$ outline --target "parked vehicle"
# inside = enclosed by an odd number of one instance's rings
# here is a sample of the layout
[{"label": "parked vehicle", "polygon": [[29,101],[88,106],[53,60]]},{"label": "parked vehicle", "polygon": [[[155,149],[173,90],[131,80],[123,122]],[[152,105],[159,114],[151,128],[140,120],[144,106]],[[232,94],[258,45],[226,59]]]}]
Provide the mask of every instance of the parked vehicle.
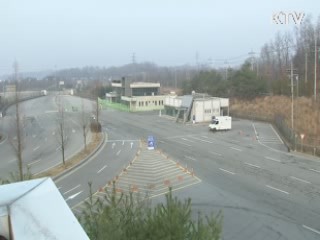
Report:
[{"label": "parked vehicle", "polygon": [[229,116],[219,116],[215,117],[212,117],[212,121],[210,125],[209,123],[209,130],[212,131],[227,130],[231,130],[232,124],[232,118]]}]

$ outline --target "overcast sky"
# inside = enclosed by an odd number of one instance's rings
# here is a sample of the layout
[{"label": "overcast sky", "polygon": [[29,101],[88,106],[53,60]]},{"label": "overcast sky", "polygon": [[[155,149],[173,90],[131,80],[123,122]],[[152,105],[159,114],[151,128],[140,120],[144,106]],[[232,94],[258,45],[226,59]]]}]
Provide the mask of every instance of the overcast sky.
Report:
[{"label": "overcast sky", "polygon": [[199,62],[206,62],[212,58],[212,66],[223,66],[223,62],[216,59],[229,59],[239,56],[238,62],[244,59],[251,50],[259,52],[262,45],[272,39],[277,31],[286,31],[293,28],[294,24],[284,25],[277,25],[272,22],[272,14],[281,11],[289,12],[293,11],[302,12],[313,15],[313,22],[320,14],[320,1],[312,0],[299,1],[295,0],[285,0],[281,1],[271,0],[245,0],[239,1],[217,0],[119,0],[113,1],[99,0],[0,0],[0,74],[13,72],[12,65],[15,59],[19,62],[20,71],[33,71],[73,67],[94,66],[117,66],[130,63],[134,52],[137,62],[151,61],[159,65],[170,65],[195,64],[197,54]]}]

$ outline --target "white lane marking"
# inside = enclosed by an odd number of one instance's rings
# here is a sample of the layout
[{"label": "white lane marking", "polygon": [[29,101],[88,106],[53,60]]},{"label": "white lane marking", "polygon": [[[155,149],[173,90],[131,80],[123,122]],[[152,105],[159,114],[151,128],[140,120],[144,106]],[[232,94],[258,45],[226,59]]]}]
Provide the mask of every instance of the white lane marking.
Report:
[{"label": "white lane marking", "polygon": [[53,130],[52,135],[55,135],[55,132]]},{"label": "white lane marking", "polygon": [[8,163],[12,163],[18,160],[16,159],[10,159],[12,160],[8,161]]},{"label": "white lane marking", "polygon": [[214,142],[202,139],[194,137],[189,137],[192,138],[196,140],[208,143],[214,143]]},{"label": "white lane marking", "polygon": [[224,172],[228,173],[232,175],[236,174],[235,173],[222,168],[220,168],[218,169]]},{"label": "white lane marking", "polygon": [[312,169],[308,169],[315,172],[320,173],[320,170]]},{"label": "white lane marking", "polygon": [[121,152],[121,150],[120,150],[116,153],[117,157]]},{"label": "white lane marking", "polygon": [[194,158],[189,156],[185,156],[185,158],[195,161],[198,161]]},{"label": "white lane marking", "polygon": [[311,184],[309,181],[299,178],[292,176],[290,176],[290,178],[296,180],[307,184]]},{"label": "white lane marking", "polygon": [[206,136],[202,136],[201,137],[209,139],[208,138],[210,137]]},{"label": "white lane marking", "polygon": [[258,134],[255,127],[254,123],[252,123],[253,128],[255,133],[256,139],[259,140]]},{"label": "white lane marking", "polygon": [[104,170],[107,166],[108,165],[104,165],[101,169],[97,171],[98,174]]},{"label": "white lane marking", "polygon": [[242,152],[242,149],[237,148],[233,147],[228,147],[231,149]]},{"label": "white lane marking", "polygon": [[131,150],[133,147],[133,142],[129,143],[131,144]]},{"label": "white lane marking", "polygon": [[249,166],[261,169],[261,167],[257,165],[256,165],[246,162],[243,163]]},{"label": "white lane marking", "polygon": [[122,145],[124,145],[124,141],[122,141]]},{"label": "white lane marking", "polygon": [[38,136],[36,135],[32,135],[33,138],[36,138]]},{"label": "white lane marking", "polygon": [[279,135],[276,131],[272,125],[270,125],[272,129],[282,144],[283,144],[283,142]]},{"label": "white lane marking", "polygon": [[30,166],[37,163],[41,161],[41,159],[39,159],[37,160],[29,163],[26,165]]},{"label": "white lane marking", "polygon": [[41,147],[39,146],[36,147],[32,150],[35,151],[39,149]]},{"label": "white lane marking", "polygon": [[72,129],[72,133],[75,133],[77,131],[74,129]]},{"label": "white lane marking", "polygon": [[66,194],[76,189],[77,187],[78,189],[81,185],[80,184],[71,189],[63,193],[64,194]]},{"label": "white lane marking", "polygon": [[181,138],[182,140],[187,141],[193,143],[195,142],[193,141],[185,138]]},{"label": "white lane marking", "polygon": [[281,163],[281,161],[277,159],[270,157],[265,157],[265,159],[266,159],[280,163]]},{"label": "white lane marking", "polygon": [[171,141],[184,145],[190,147],[192,147],[192,145],[187,144],[183,142],[175,140],[172,139]]},{"label": "white lane marking", "polygon": [[209,153],[219,156],[222,156],[222,154],[212,151],[209,151]]},{"label": "white lane marking", "polygon": [[112,149],[114,149],[114,148],[116,144],[116,143],[113,142],[112,145]]},{"label": "white lane marking", "polygon": [[274,190],[281,192],[288,195],[290,193],[283,190],[273,187],[269,185],[266,185],[266,187],[267,187]]},{"label": "white lane marking", "polygon": [[162,143],[166,143],[164,141],[161,140],[158,142]]},{"label": "white lane marking", "polygon": [[83,192],[84,191],[81,191],[77,193],[68,197],[66,200],[66,201],[70,200],[74,198]]},{"label": "white lane marking", "polygon": [[56,148],[56,152],[57,151],[61,149],[61,146],[60,146]]},{"label": "white lane marking", "polygon": [[306,225],[302,225],[303,228],[304,226],[304,228],[309,230],[315,233],[320,235],[320,231],[317,230],[307,226]]}]

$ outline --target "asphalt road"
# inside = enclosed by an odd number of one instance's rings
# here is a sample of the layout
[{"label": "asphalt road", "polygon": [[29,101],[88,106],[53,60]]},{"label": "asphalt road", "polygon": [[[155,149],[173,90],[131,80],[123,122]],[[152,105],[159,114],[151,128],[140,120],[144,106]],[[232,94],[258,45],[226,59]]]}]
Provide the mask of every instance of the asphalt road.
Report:
[{"label": "asphalt road", "polygon": [[[76,97],[55,95],[49,95],[43,97],[30,100],[20,103],[20,116],[22,124],[22,137],[23,149],[22,153],[25,172],[28,167],[32,173],[39,173],[56,165],[62,163],[61,148],[59,141],[58,121],[57,120],[59,103],[63,103],[65,110],[66,133],[67,139],[65,151],[66,158],[71,156],[83,148],[83,141],[81,123],[81,108],[82,102],[89,118],[93,110],[92,102],[88,100],[82,100]],[[16,141],[15,120],[15,106],[8,108],[6,117],[0,119],[1,130],[5,135],[5,140],[0,143],[0,174],[1,178],[7,178],[11,172],[17,172],[17,157],[13,146]]]},{"label": "asphalt road", "polygon": [[[102,120],[109,134],[116,133],[124,139],[134,136],[138,139],[146,139],[148,135],[153,135],[157,140],[158,148],[162,149],[174,159],[193,169],[202,182],[196,186],[175,192],[180,197],[191,197],[196,208],[207,214],[211,212],[222,210],[224,215],[224,239],[320,239],[320,204],[319,200],[320,188],[320,162],[313,157],[289,153],[271,124],[234,119],[232,131],[212,133],[208,131],[207,125],[182,125],[164,117],[159,117],[157,113],[130,113],[111,111],[105,111]],[[161,197],[153,201],[162,201]]]},{"label": "asphalt road", "polygon": [[[282,141],[270,124],[237,119],[233,119],[233,127],[231,131],[213,133],[208,131],[207,125],[195,124],[183,125],[165,117],[159,117],[158,113],[128,113],[111,110],[106,110],[101,112],[100,120],[108,137],[106,142],[93,158],[56,181],[58,187],[69,205],[73,208],[86,199],[89,193],[88,182],[92,182],[92,191],[97,190],[115,177],[134,157],[139,146],[139,139],[146,140],[147,136],[152,135],[156,138],[157,148],[161,149],[173,159],[187,168],[192,168],[201,182],[193,186],[176,191],[175,195],[181,198],[191,197],[195,209],[207,214],[221,210],[224,216],[224,230],[223,239],[320,239],[320,164],[319,160],[309,156],[288,152]],[[8,163],[12,156],[9,152],[10,145],[3,142],[0,146],[1,158],[1,164]],[[41,137],[39,142],[35,142],[38,137],[33,138],[37,128],[30,128],[32,139],[29,149],[31,156],[38,143],[43,143],[38,150],[48,146]],[[37,109],[42,113],[48,106],[41,108],[47,101],[43,101]],[[50,134],[50,123],[45,120],[48,139]],[[54,106],[54,100],[48,97],[47,104]],[[153,199],[154,203],[164,200],[162,196]],[[49,148],[44,153],[50,152],[54,149],[49,143]],[[80,145],[80,135],[75,142]],[[4,162],[2,153],[7,154]],[[58,159],[59,155],[51,155]],[[6,169],[1,166],[1,170]]]}]

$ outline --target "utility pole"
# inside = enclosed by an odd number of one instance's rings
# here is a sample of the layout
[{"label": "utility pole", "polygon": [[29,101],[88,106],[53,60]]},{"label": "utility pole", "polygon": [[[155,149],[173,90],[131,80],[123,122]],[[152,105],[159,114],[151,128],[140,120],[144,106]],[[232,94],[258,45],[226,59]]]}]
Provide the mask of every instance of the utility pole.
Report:
[{"label": "utility pole", "polygon": [[228,80],[228,62],[226,59],[225,62],[224,62],[226,66],[225,69],[225,80]]},{"label": "utility pole", "polygon": [[305,84],[307,84],[308,80],[307,81],[308,75],[308,53],[306,50],[305,55]]},{"label": "utility pole", "polygon": [[314,99],[316,102],[317,94],[317,88],[316,90],[317,86],[317,36],[318,38],[317,33],[317,32],[315,29],[315,59],[314,74]]},{"label": "utility pole", "polygon": [[252,51],[248,53],[251,57],[251,71],[255,70],[254,69],[254,54],[256,53],[251,50]]}]

